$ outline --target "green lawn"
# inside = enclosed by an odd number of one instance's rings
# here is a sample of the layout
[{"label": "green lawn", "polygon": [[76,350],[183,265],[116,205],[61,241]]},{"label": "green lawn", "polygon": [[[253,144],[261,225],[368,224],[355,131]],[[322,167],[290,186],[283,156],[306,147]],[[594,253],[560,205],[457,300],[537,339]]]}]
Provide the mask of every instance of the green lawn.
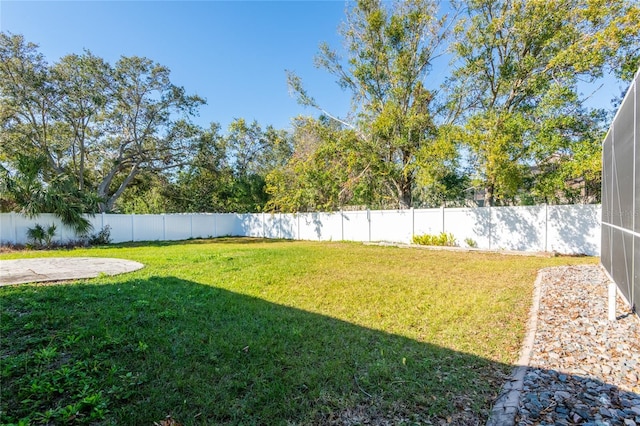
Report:
[{"label": "green lawn", "polygon": [[597,261],[593,258],[548,258],[394,248],[345,243],[323,243],[228,239],[165,243],[131,244],[80,250],[1,254],[0,259],[51,256],[88,256],[119,257],[145,263],[145,269],[116,277],[104,277],[61,285],[21,285],[0,288],[1,318],[0,423],[46,424],[83,423],[152,425],[170,415],[182,424],[339,424],[380,423],[386,419],[393,423],[420,424],[439,419],[458,424],[485,419],[494,398],[519,351],[537,269],[549,266]]}]

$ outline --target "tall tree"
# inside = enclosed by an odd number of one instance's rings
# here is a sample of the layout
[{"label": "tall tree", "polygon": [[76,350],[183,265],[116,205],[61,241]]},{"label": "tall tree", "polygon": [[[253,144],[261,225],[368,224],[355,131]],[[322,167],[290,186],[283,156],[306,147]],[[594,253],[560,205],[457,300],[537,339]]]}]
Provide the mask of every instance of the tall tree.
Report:
[{"label": "tall tree", "polygon": [[334,120],[323,118],[319,120],[306,117],[298,117],[294,122],[294,130],[293,134],[294,148],[293,154],[287,164],[282,167],[274,168],[266,177],[266,191],[271,197],[267,205],[269,210],[290,212],[303,211],[330,211],[339,209],[350,204],[371,206],[376,204],[373,180],[373,175],[370,165],[373,161],[372,149],[351,129],[344,129],[342,125]]},{"label": "tall tree", "polygon": [[54,134],[55,119],[52,114],[59,97],[51,81],[49,68],[44,58],[37,50],[37,45],[26,42],[22,36],[0,33],[0,124],[2,128],[0,135],[0,160],[7,162],[21,154],[35,157],[44,156],[48,166],[47,170],[54,174],[62,171],[61,160],[57,154],[61,150],[55,146],[56,141]]},{"label": "tall tree", "polygon": [[623,0],[559,0],[547,1],[525,0],[468,0],[460,5],[468,16],[457,24],[457,40],[453,46],[457,68],[447,86],[453,87],[451,109],[454,118],[458,118],[466,130],[462,138],[474,157],[479,178],[484,186],[486,205],[513,197],[535,165],[538,171],[558,169],[561,163],[575,160],[573,153],[593,147],[593,133],[602,124],[584,106],[584,98],[579,95],[579,81],[591,81],[614,69],[619,75],[627,75],[629,69],[637,66],[640,31],[640,13],[637,4]]},{"label": "tall tree", "polygon": [[225,192],[219,195],[219,199],[225,198],[226,211],[246,212],[259,211],[263,210],[268,200],[265,179],[268,173],[272,170],[285,164],[291,155],[291,144],[289,136],[286,131],[278,130],[268,125],[264,130],[258,122],[254,121],[250,124],[242,118],[237,118],[229,126],[224,145],[226,150],[225,157],[226,163],[231,170],[231,175],[227,183]]},{"label": "tall tree", "polygon": [[254,212],[263,210],[268,200],[265,184],[266,176],[273,170],[283,166],[291,155],[291,141],[287,132],[268,126],[264,129],[255,121],[250,124],[243,119],[236,119],[229,126],[227,134],[222,136],[220,126],[213,122],[208,130],[203,131],[194,147],[194,155],[190,164],[178,173],[174,181],[165,186],[162,193],[166,198],[168,208],[173,211],[226,212]]},{"label": "tall tree", "polygon": [[[428,89],[427,78],[431,63],[445,38],[446,17],[438,18],[436,2],[429,0],[410,0],[387,3],[380,0],[359,0],[349,9],[347,23],[340,31],[346,43],[348,57],[346,61],[326,44],[322,44],[315,63],[335,75],[341,87],[350,91],[357,118],[355,122],[339,121],[356,130],[357,136],[369,142],[376,156],[376,162],[368,165],[378,178],[375,190],[383,196],[394,200],[393,205],[403,208],[411,207],[417,169],[416,154],[434,139],[435,131],[432,107],[433,93]],[[314,99],[305,92],[298,77],[289,72],[289,86],[297,92],[301,103],[318,107]]]},{"label": "tall tree", "polygon": [[226,203],[229,191],[233,182],[233,171],[227,160],[227,154],[226,141],[220,130],[220,125],[216,123],[211,123],[210,127],[202,132],[195,145],[193,158],[189,165],[176,174],[175,180],[164,187],[162,193],[166,199],[165,208],[172,212],[228,212]]},{"label": "tall tree", "polygon": [[278,131],[270,125],[264,130],[256,120],[249,124],[244,118],[236,118],[229,126],[226,138],[228,161],[238,176],[259,175],[264,176],[269,170],[285,163],[291,153],[291,149],[286,132]]},{"label": "tall tree", "polygon": [[41,213],[50,212],[60,217],[63,223],[74,228],[79,235],[87,234],[91,228],[90,222],[81,214],[93,212],[97,204],[97,198],[76,188],[74,177],[65,173],[66,167],[65,156],[69,149],[67,128],[57,121],[58,113],[55,108],[63,101],[63,95],[56,89],[55,78],[35,44],[27,43],[22,36],[0,33],[0,129],[0,203],[3,209],[17,210],[30,217]]},{"label": "tall tree", "polygon": [[[146,58],[132,57],[122,57],[116,64],[113,70],[113,82],[112,94],[114,102],[107,111],[103,129],[104,135],[101,146],[106,153],[98,162],[97,166],[100,171],[100,181],[97,187],[97,193],[104,201],[101,205],[102,212],[111,210],[116,200],[142,169],[157,172],[188,164],[185,160],[189,156],[190,149],[200,130],[187,120],[204,101],[200,97],[186,94],[184,88],[176,86],[169,79],[169,69]],[[124,178],[114,186],[118,175]]]},{"label": "tall tree", "polygon": [[46,158],[46,165],[40,174],[45,184],[64,176],[66,181],[74,182],[78,190],[94,194],[101,199],[99,211],[111,211],[116,201],[142,170],[156,173],[179,166],[189,158],[190,148],[200,130],[189,122],[189,118],[204,101],[197,96],[187,95],[184,89],[171,83],[169,69],[145,58],[123,57],[113,67],[89,52],[66,56],[50,67],[38,52],[35,44],[27,43],[22,36],[0,33],[0,124],[3,130],[0,136],[0,160],[7,165],[17,160],[18,154]]},{"label": "tall tree", "polygon": [[416,178],[418,184],[414,196],[414,204],[421,207],[460,206],[465,205],[466,191],[470,185],[468,170],[462,167],[458,150],[459,128],[454,125],[442,124],[438,128],[436,137],[428,144],[423,145],[415,157],[418,168]]},{"label": "tall tree", "polygon": [[65,129],[64,135],[67,161],[66,168],[69,176],[77,180],[77,187],[81,192],[85,189],[85,182],[88,177],[95,180],[95,176],[87,176],[91,173],[90,164],[90,159],[96,156],[96,144],[101,136],[99,124],[104,120],[103,111],[109,101],[112,83],[109,66],[103,59],[95,56],[88,51],[81,55],[73,54],[65,56],[57,63],[51,67],[51,83],[58,95],[58,99],[53,106],[54,112],[53,118],[60,123],[60,127]]}]

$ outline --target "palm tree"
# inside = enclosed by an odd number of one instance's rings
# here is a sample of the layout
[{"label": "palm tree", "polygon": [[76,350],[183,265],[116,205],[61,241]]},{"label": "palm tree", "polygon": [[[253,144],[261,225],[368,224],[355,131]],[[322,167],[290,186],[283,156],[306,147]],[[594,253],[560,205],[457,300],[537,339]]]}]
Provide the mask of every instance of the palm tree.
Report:
[{"label": "palm tree", "polygon": [[13,210],[32,218],[42,213],[51,213],[60,218],[62,223],[70,227],[80,236],[85,236],[92,230],[92,226],[88,219],[83,216],[84,213],[94,214],[99,200],[96,195],[79,190],[69,176],[61,175],[55,176],[48,184],[44,183],[43,175],[47,159],[43,157],[32,157],[24,155],[19,155],[13,173],[6,167],[0,165],[0,190],[5,205],[9,205]]}]

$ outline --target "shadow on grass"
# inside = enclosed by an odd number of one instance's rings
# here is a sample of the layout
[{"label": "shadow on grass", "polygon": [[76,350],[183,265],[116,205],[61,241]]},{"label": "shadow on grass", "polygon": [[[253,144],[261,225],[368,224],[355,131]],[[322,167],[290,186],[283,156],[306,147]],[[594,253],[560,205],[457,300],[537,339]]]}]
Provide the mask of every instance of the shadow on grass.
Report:
[{"label": "shadow on grass", "polygon": [[429,421],[463,425],[483,423],[510,366],[392,334],[360,327],[340,320],[173,277],[155,277],[115,284],[31,285],[0,288],[2,383],[0,398],[0,422],[9,423],[28,418],[34,423],[89,423],[102,420],[117,424],[152,424],[169,414],[183,424],[423,424]]},{"label": "shadow on grass", "polygon": [[[387,333],[359,327],[347,322],[180,279],[169,277],[144,279],[115,284],[95,285],[81,284],[48,286],[26,285],[2,289],[2,405],[0,420],[4,423],[46,414],[98,394],[107,420],[122,424],[152,424],[169,414],[184,424],[284,424],[288,421],[306,424],[342,423],[367,419],[412,420],[420,422],[434,415],[443,418],[464,414],[465,419],[485,416],[497,389],[494,381],[505,368],[489,361]],[[81,412],[87,420],[96,408],[87,402]],[[55,423],[66,420],[62,417],[53,417]],[[88,383],[89,391],[79,389]]]}]

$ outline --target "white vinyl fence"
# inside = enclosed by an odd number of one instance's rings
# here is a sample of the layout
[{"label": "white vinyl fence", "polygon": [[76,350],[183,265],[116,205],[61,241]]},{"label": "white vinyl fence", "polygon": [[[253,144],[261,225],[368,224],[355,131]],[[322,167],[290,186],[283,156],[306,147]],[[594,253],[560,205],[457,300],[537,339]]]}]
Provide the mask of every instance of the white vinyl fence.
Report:
[{"label": "white vinyl fence", "polygon": [[[568,254],[584,254],[596,256],[600,254],[600,227],[601,207],[596,205],[575,205],[553,206],[542,205],[525,207],[454,208],[318,213],[276,214],[263,213],[253,214],[175,214],[139,215],[99,214],[89,218],[96,232],[109,224],[112,242],[168,240],[230,236],[244,236],[322,241],[341,240],[410,243],[413,235],[448,233],[453,234],[459,245],[464,247],[466,238],[473,240],[481,250],[553,251]],[[76,239],[74,233],[64,226],[52,215],[44,214],[32,220],[15,213],[2,213],[0,217],[0,244],[23,244],[27,242],[27,229],[38,223],[44,226],[56,224],[57,230],[55,241],[62,242]]]}]

